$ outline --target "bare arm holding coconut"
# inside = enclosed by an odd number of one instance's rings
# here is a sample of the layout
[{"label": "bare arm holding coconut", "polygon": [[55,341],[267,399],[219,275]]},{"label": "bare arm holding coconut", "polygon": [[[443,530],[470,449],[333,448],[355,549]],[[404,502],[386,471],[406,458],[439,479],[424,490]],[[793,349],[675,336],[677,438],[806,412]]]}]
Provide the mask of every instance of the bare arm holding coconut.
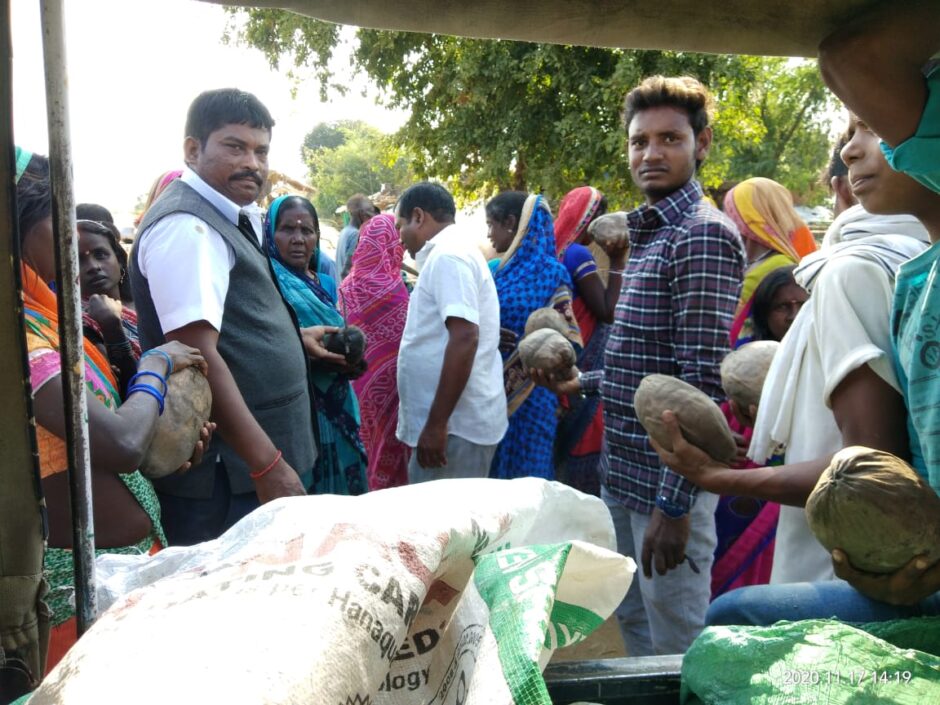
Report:
[{"label": "bare arm holding coconut", "polygon": [[[146,394],[133,394],[115,411],[108,410],[94,394],[86,391],[92,476],[93,505],[97,546],[104,548],[131,545],[145,536],[151,529],[150,519],[136,503],[129,501],[130,494],[118,476],[135,471],[146,453],[156,428],[159,409],[156,399]],[[55,472],[41,479],[49,515],[49,545],[58,548],[72,548],[68,477],[66,472]],[[65,420],[61,375],[51,379],[34,394],[34,407],[37,423],[56,436],[65,439]],[[193,365],[205,372],[206,362],[198,350],[173,342],[158,348],[170,356],[176,371]],[[167,373],[167,363],[161,356],[148,356],[141,361],[140,369],[163,375]],[[190,462],[199,462],[211,436],[213,425],[208,423],[202,430]]]},{"label": "bare arm holding coconut", "polygon": [[[669,452],[651,438],[651,442],[663,461],[672,469],[706,490],[720,494],[748,496],[794,506],[802,506],[830,461],[831,455],[814,460],[781,466],[738,470],[714,460],[701,450],[687,442],[681,434],[674,412],[668,411],[663,414],[663,421],[669,432],[674,450]],[[909,450],[904,402],[900,394],[883,380],[866,364],[847,375],[835,389],[831,397],[832,409],[845,446],[860,445],[886,451],[903,458],[909,458]]]}]

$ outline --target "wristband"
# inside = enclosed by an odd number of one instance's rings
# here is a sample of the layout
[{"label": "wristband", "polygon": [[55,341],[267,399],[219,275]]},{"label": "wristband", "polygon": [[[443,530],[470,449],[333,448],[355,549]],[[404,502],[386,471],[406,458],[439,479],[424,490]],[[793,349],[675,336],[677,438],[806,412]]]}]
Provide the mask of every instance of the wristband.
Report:
[{"label": "wristband", "polygon": [[672,519],[678,519],[688,514],[688,509],[684,508],[676,503],[671,501],[665,495],[659,495],[656,500],[656,507],[668,517]]},{"label": "wristband", "polygon": [[163,393],[164,399],[168,392],[168,386],[166,378],[156,372],[144,370],[142,370],[133,375],[129,383],[129,387],[135,385],[139,377],[146,376],[154,377],[163,384]]},{"label": "wristband", "polygon": [[167,369],[166,376],[169,377],[173,372],[173,362],[171,357],[164,351],[156,349],[152,349],[145,352],[141,355],[141,360],[150,355],[159,355],[166,359],[167,365]]},{"label": "wristband", "polygon": [[272,462],[265,468],[259,471],[249,473],[250,479],[257,480],[261,478],[271,471],[282,457],[282,451],[278,450]]},{"label": "wristband", "polygon": [[163,415],[165,398],[155,387],[145,383],[137,383],[128,388],[128,397],[134,393],[139,392],[145,393],[151,396],[157,400],[159,407],[159,415]]}]

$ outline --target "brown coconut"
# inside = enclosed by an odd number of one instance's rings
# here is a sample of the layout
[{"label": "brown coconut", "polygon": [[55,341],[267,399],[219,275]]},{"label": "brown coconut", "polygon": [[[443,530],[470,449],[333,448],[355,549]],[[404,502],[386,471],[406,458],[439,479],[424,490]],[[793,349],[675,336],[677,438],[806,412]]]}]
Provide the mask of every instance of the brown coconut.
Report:
[{"label": "brown coconut", "polygon": [[629,245],[629,232],[626,212],[618,211],[605,214],[592,221],[588,227],[588,232],[592,239],[605,250],[618,249]]},{"label": "brown coconut", "polygon": [[[158,419],[154,436],[139,469],[148,478],[160,478],[176,472],[191,456],[204,424],[208,421],[212,405],[212,397],[208,381],[200,371],[193,367],[188,367],[173,374],[168,378],[164,412]],[[158,382],[153,385],[160,387]]]},{"label": "brown coconut", "polygon": [[564,335],[568,330],[569,326],[563,315],[555,309],[550,307],[545,307],[534,310],[530,315],[527,320],[524,331],[524,335],[528,335],[536,330],[543,329],[550,329],[555,330]]},{"label": "brown coconut", "polygon": [[690,443],[701,449],[717,461],[728,463],[733,462],[738,449],[722,410],[706,394],[686,382],[667,375],[653,374],[643,378],[634,396],[634,406],[638,419],[649,435],[667,450],[672,451],[672,445],[661,417],[664,410],[671,410],[676,414],[683,437]]},{"label": "brown coconut", "polygon": [[554,374],[556,379],[563,380],[571,379],[571,372],[576,362],[576,353],[570,342],[560,333],[554,329],[544,328],[535,331],[523,338],[519,345],[519,351],[522,361],[526,368],[543,370]]},{"label": "brown coconut", "polygon": [[774,356],[780,344],[775,341],[757,341],[747,344],[729,353],[721,363],[720,370],[722,387],[728,397],[735,402],[745,412],[753,405],[758,406],[766,377]]},{"label": "brown coconut", "polygon": [[851,446],[836,453],[816,484],[805,505],[806,516],[811,529],[821,544],[829,551],[838,548],[844,551],[855,568],[872,573],[893,573],[918,555],[925,554],[931,564],[940,559],[940,498],[910,465],[890,453],[859,446]]}]

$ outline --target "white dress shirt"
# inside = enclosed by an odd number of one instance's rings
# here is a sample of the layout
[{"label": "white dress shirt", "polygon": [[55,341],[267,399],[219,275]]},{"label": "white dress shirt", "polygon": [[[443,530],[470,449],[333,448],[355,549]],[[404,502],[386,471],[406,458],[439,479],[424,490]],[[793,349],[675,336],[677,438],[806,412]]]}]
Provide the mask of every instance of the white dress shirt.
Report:
[{"label": "white dress shirt", "polygon": [[[186,213],[175,213],[164,217],[138,236],[138,263],[141,274],[147,278],[151,295],[163,332],[167,333],[197,321],[205,320],[217,330],[221,330],[223,310],[229,284],[229,273],[234,265],[234,253],[220,233],[196,216]],[[255,203],[242,208],[214,189],[187,167],[180,178],[237,226],[240,212],[245,212],[251,220],[260,246],[263,242],[263,212]]]},{"label": "white dress shirt", "polygon": [[416,447],[436,393],[449,336],[445,323],[449,317],[461,318],[479,326],[479,340],[470,377],[448,423],[448,433],[480,445],[493,445],[501,440],[508,425],[506,398],[503,385],[502,361],[499,351],[499,303],[493,278],[472,234],[455,225],[450,225],[425,244],[415,257],[420,273],[409,302],[407,318],[398,358],[398,389],[400,401],[397,437],[411,447]]}]

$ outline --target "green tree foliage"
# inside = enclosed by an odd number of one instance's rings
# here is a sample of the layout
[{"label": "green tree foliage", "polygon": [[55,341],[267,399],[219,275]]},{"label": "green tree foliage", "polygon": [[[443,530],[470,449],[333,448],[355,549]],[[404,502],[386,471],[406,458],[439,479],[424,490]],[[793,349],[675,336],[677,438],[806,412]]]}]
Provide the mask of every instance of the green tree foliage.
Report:
[{"label": "green tree foliage", "polygon": [[[630,206],[638,200],[624,155],[625,137],[620,115],[624,94],[645,77],[654,74],[696,76],[712,89],[716,97],[715,146],[700,175],[706,187],[716,189],[723,183],[760,175],[780,180],[803,201],[819,196],[818,174],[827,161],[831,100],[813,63],[794,65],[785,59],[656,51],[616,50],[359,29],[352,62],[378,85],[385,104],[410,110],[410,119],[394,138],[410,156],[416,175],[446,180],[459,195],[471,197],[510,187],[545,192],[554,203],[569,189],[588,182],[606,192],[613,206]],[[241,36],[247,43],[263,50],[274,68],[282,58],[298,66],[325,66],[334,48],[316,28],[324,23],[282,11],[250,10]],[[316,43],[303,41],[308,35],[318,38]],[[292,46],[280,39],[291,35]]]},{"label": "green tree foliage", "polygon": [[378,192],[385,183],[394,188],[403,188],[413,181],[414,177],[396,141],[373,127],[359,121],[341,121],[333,123],[320,123],[313,128],[304,140],[303,157],[309,169],[310,182],[316,187],[315,206],[324,219],[332,219],[336,209],[355,193],[372,194]]}]

